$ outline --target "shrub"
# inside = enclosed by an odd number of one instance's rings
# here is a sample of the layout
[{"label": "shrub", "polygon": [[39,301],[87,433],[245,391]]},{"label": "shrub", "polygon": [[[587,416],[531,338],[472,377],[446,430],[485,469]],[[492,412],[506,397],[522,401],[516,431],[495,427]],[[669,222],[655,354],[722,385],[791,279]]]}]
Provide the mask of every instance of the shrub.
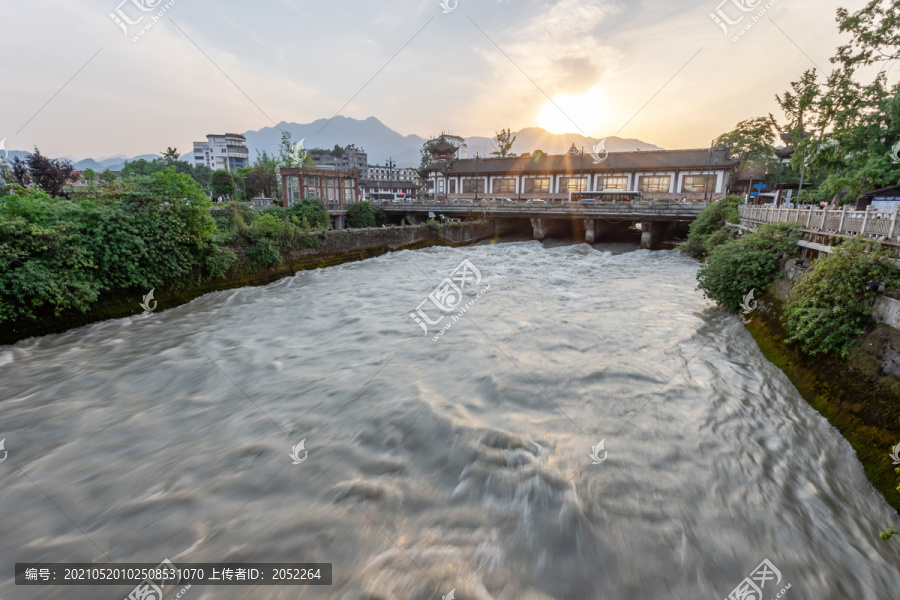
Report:
[{"label": "shrub", "polygon": [[707,252],[707,239],[723,228],[726,222],[738,223],[740,219],[737,207],[744,202],[739,196],[727,196],[706,207],[691,225],[686,244],[682,245],[682,250],[696,258],[702,258]]},{"label": "shrub", "polygon": [[48,306],[56,313],[68,309],[87,310],[102,292],[111,290],[148,289],[168,283],[187,281],[194,271],[202,271],[216,234],[215,223],[209,213],[209,201],[201,187],[188,176],[170,169],[147,176],[133,177],[124,187],[79,195],[71,200],[55,200],[37,190],[14,188],[0,203],[0,321],[39,317],[35,309]]},{"label": "shrub", "polygon": [[373,227],[376,225],[375,210],[372,202],[359,202],[349,206],[348,211],[348,223],[350,228],[362,228]]},{"label": "shrub", "polygon": [[864,333],[871,313],[871,294],[866,291],[866,283],[873,280],[885,280],[886,286],[896,289],[900,281],[900,274],[889,253],[880,249],[866,253],[867,242],[857,239],[847,241],[834,252],[816,261],[810,273],[795,286],[793,296],[785,307],[784,322],[789,335],[787,342],[798,342],[804,351],[811,355],[834,354],[846,357],[859,336]]},{"label": "shrub", "polygon": [[317,229],[328,228],[330,224],[330,218],[322,201],[315,198],[306,198],[291,205],[287,210],[288,217],[296,217],[300,222],[305,218],[309,228]]},{"label": "shrub", "polygon": [[801,234],[799,227],[792,223],[776,223],[761,226],[757,231],[715,247],[707,258],[706,266],[700,270],[697,276],[700,288],[708,297],[727,309],[735,310],[741,306],[747,293],[754,289],[765,290],[776,280],[781,271],[778,253],[795,254]]},{"label": "shrub", "polygon": [[431,229],[435,231],[442,231],[444,227],[441,223],[434,219],[429,219],[427,222],[427,226]]},{"label": "shrub", "polygon": [[282,263],[282,257],[275,243],[271,240],[264,238],[260,238],[245,251],[246,258],[249,265],[253,270],[263,269],[278,266]]}]

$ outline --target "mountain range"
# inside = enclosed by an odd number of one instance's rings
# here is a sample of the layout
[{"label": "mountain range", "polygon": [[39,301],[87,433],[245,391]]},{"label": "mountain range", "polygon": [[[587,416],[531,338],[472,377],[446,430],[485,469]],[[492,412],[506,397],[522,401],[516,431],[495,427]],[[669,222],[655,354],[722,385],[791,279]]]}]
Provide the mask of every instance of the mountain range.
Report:
[{"label": "mountain range", "polygon": [[[291,133],[293,143],[304,140],[304,148],[332,148],[336,145],[346,146],[350,144],[367,151],[369,164],[385,164],[392,158],[398,167],[419,167],[420,151],[427,139],[414,134],[405,136],[391,129],[373,116],[363,120],[338,116],[330,120],[321,119],[305,124],[281,122],[277,126],[244,132],[252,161],[260,150],[277,155],[283,130]],[[589,152],[602,139],[588,137],[578,134],[552,134],[541,128],[529,127],[513,133],[515,140],[511,152],[518,154],[540,150],[548,154],[563,154],[573,145]],[[151,160],[159,158],[159,154],[145,154],[133,157],[118,155],[96,159],[91,158],[79,159],[69,156],[61,157],[72,161],[78,171],[90,168],[98,172],[108,169],[115,171],[121,170],[126,162],[140,159]],[[663,148],[635,139],[614,137],[605,138],[605,149],[611,152],[643,150],[659,150]],[[476,155],[487,156],[496,149],[496,141],[490,137],[473,136],[465,138],[470,158]],[[8,161],[17,156],[24,160],[28,152],[9,150]],[[193,164],[193,147],[182,155],[182,159]],[[205,134],[194,136],[198,139],[205,139]]]},{"label": "mountain range", "polygon": [[[293,143],[304,139],[304,147],[332,149],[336,144],[343,146],[353,144],[367,152],[369,164],[386,164],[388,159],[393,159],[398,167],[419,167],[421,146],[429,139],[414,134],[405,136],[391,129],[374,117],[361,120],[339,116],[330,120],[322,119],[306,124],[281,122],[277,127],[269,127],[244,133],[253,158],[259,149],[277,153],[283,130],[291,133]],[[516,138],[511,151],[518,154],[540,150],[548,154],[564,154],[572,145],[589,151],[601,140],[577,134],[552,134],[541,128],[531,127],[512,133]],[[605,147],[610,152],[642,150],[661,150],[657,146],[635,139],[607,137]],[[469,158],[476,155],[487,156],[497,148],[493,137],[461,136],[466,139]]]}]

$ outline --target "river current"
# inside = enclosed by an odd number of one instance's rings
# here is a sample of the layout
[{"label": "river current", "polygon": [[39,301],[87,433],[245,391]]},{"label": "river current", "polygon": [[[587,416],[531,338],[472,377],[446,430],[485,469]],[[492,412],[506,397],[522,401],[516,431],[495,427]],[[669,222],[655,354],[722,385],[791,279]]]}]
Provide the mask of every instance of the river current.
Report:
[{"label": "river current", "polygon": [[[25,587],[12,584],[15,562],[175,563],[332,562],[334,583],[326,587],[191,587],[181,599],[463,600],[724,599],[747,580],[763,589],[762,599],[891,600],[900,595],[900,549],[877,536],[898,517],[872,487],[848,442],[802,399],[783,373],[766,360],[737,317],[718,309],[696,289],[697,263],[672,251],[648,252],[626,245],[519,242],[401,252],[285,278],[271,285],[210,294],[183,306],[0,347],[0,433],[9,456],[0,466],[0,599],[124,599],[132,587]],[[463,317],[430,325],[440,314],[432,295]]]}]

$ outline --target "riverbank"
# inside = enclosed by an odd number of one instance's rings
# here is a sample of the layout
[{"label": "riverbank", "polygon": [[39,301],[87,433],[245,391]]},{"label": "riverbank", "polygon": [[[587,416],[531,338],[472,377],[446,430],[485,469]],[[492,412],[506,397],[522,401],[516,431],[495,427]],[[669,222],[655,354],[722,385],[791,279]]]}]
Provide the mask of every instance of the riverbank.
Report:
[{"label": "riverbank", "polygon": [[[249,272],[243,267],[245,261],[239,259],[224,277],[178,288],[157,288],[154,293],[155,311],[161,311],[185,304],[207,293],[249,286],[262,286],[304,270],[318,269],[371,258],[395,251],[419,249],[434,246],[463,246],[494,238],[499,234],[493,221],[454,224],[435,229],[426,225],[330,231],[321,234],[316,238],[318,246],[314,248],[305,248],[285,254],[282,264],[276,267]],[[126,290],[104,294],[89,312],[67,311],[57,316],[50,312],[34,320],[22,321],[0,328],[0,344],[12,344],[27,338],[58,333],[100,321],[125,317],[142,313],[141,298],[150,290]],[[236,246],[229,248],[241,259],[246,248]]]},{"label": "riverbank", "polygon": [[830,422],[851,445],[863,466],[868,479],[894,509],[900,511],[900,494],[897,489],[897,476],[889,454],[890,448],[900,440],[900,372],[893,364],[900,351],[900,331],[881,324],[860,340],[847,359],[807,355],[785,341],[788,337],[781,320],[784,302],[790,293],[791,281],[779,280],[759,301],[759,306],[746,326],[767,359],[784,372],[806,401]]}]

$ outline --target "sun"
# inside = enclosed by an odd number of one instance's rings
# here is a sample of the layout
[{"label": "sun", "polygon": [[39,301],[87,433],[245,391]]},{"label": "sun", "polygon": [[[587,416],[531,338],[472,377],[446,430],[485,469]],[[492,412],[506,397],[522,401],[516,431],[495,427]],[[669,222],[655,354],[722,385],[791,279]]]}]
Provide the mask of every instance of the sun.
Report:
[{"label": "sun", "polygon": [[599,90],[595,88],[580,96],[564,95],[556,97],[552,102],[548,100],[536,116],[538,125],[552,134],[583,133],[588,136],[588,132],[596,129],[603,124],[606,104]]}]

